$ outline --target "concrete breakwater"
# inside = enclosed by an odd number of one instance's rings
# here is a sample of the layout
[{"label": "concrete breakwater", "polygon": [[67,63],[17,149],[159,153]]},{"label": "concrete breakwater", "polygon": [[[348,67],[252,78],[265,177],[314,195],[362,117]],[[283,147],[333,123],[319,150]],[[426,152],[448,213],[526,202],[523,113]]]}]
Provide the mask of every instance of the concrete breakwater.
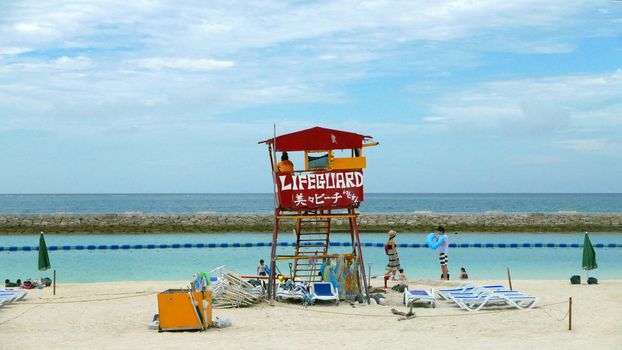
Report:
[{"label": "concrete breakwater", "polygon": [[[184,215],[164,214],[160,215],[144,214],[111,214],[97,215],[55,214],[53,215],[0,215],[0,233],[37,233],[41,231],[48,233],[133,233],[156,232],[168,233],[183,232],[269,232],[273,230],[273,216],[268,214],[190,214]],[[359,219],[359,228],[361,232],[386,232],[390,226],[401,232],[430,232],[439,224],[445,224],[449,232],[461,231],[484,232],[579,232],[583,231],[602,232],[622,232],[622,213],[606,214],[564,213],[491,213],[469,214],[441,213],[416,213],[412,214],[360,214]],[[333,219],[331,225],[334,230],[347,230],[348,220]],[[292,230],[293,220],[283,221],[283,230]]]}]

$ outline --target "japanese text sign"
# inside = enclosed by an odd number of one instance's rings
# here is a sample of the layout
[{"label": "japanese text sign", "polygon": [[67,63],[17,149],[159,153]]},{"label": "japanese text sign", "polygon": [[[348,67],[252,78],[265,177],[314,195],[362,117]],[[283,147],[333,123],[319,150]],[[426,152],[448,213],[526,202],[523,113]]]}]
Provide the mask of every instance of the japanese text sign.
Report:
[{"label": "japanese text sign", "polygon": [[320,171],[304,173],[277,173],[276,177],[278,189],[280,207],[294,209],[324,209],[358,207],[363,200],[363,173],[359,170],[331,170],[329,171]]}]

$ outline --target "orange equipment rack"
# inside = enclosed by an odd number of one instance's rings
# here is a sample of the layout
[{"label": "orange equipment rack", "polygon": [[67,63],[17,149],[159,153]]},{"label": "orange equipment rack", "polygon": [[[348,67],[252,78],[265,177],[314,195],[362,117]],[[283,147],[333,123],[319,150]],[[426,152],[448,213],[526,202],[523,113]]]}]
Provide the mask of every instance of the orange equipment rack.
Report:
[{"label": "orange equipment rack", "polygon": [[[158,294],[159,331],[199,330],[209,327],[212,321],[212,297],[211,292],[193,292],[192,294],[198,305],[198,311],[197,310],[191,300],[189,290],[177,289],[170,289]],[[203,304],[203,300],[207,300],[208,305],[204,311]],[[200,317],[203,322],[203,326],[197,317],[198,312],[200,312]]]}]

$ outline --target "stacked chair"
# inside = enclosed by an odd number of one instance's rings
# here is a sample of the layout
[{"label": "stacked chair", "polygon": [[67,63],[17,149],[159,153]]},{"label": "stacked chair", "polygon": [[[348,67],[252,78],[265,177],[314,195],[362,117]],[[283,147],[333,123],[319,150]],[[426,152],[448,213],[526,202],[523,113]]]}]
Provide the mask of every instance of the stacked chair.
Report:
[{"label": "stacked chair", "polygon": [[17,290],[9,289],[0,289],[0,308],[11,303],[18,301],[23,300],[27,294],[27,292],[23,290],[15,289]]},{"label": "stacked chair", "polygon": [[504,305],[520,309],[524,309],[531,308],[537,305],[538,301],[538,297],[526,295],[518,291],[508,290],[503,285],[494,285],[478,286],[467,284],[469,285],[462,285],[457,288],[451,289],[442,289],[437,291],[439,295],[443,299],[454,302],[459,307],[468,311],[478,311],[487,306],[497,306]]}]

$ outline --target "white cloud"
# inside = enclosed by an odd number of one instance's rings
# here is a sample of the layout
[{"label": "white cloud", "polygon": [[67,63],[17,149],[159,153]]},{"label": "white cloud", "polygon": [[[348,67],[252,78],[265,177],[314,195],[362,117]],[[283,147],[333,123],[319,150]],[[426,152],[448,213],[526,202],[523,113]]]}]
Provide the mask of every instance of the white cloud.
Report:
[{"label": "white cloud", "polygon": [[[61,3],[42,3],[38,1],[22,1],[9,7],[9,16],[0,22],[0,48],[8,43],[35,42],[40,48],[57,47],[66,42],[82,42],[86,45],[100,45],[103,35],[114,44],[141,43],[162,51],[183,52],[190,49],[198,53],[230,53],[253,48],[267,48],[282,44],[305,40],[340,40],[342,44],[356,44],[359,50],[364,47],[380,48],[417,40],[448,41],[462,38],[484,36],[492,49],[504,42],[522,43],[522,50],[530,50],[528,41],[520,33],[527,31],[546,33],[579,27],[587,37],[595,30],[594,21],[615,19],[614,15],[592,11],[591,1],[571,0],[558,4],[544,4],[540,1],[528,0],[518,2],[478,1],[385,1],[363,2],[353,0],[303,3],[264,2],[253,4],[246,2],[211,2],[208,6],[203,2],[186,2],[183,6],[173,2],[131,1],[112,0],[103,2],[75,0]],[[567,50],[570,46],[561,38],[534,47],[535,52]]]},{"label": "white cloud", "polygon": [[24,23],[20,23],[14,26],[16,31],[21,32],[37,34],[53,31],[53,27],[50,25],[46,24]]},{"label": "white cloud", "polygon": [[421,119],[425,122],[432,123],[445,123],[451,120],[450,119],[449,117],[437,116],[426,116],[428,117],[424,117]]},{"label": "white cloud", "polygon": [[318,57],[318,59],[323,60],[334,60],[338,58],[338,57],[339,56],[330,54],[326,54]]},{"label": "white cloud", "polygon": [[[452,124],[457,132],[468,130],[495,130],[504,132],[510,135],[519,135],[532,137],[557,135],[561,137],[566,133],[588,130],[592,133],[622,131],[622,70],[616,70],[611,72],[596,74],[573,75],[488,82],[450,91],[426,104],[429,112],[437,118],[444,118]],[[579,143],[570,143],[567,145],[577,145],[572,149],[580,149]],[[595,148],[600,143],[590,143],[591,147]]]},{"label": "white cloud", "polygon": [[30,48],[20,47],[6,47],[4,48],[0,48],[0,55],[16,55],[24,53],[31,51],[31,49]]},{"label": "white cloud", "polygon": [[[121,0],[99,1],[76,0],[56,3],[24,0],[7,5],[0,23],[0,105],[5,118],[27,115],[53,121],[72,119],[84,121],[131,119],[146,115],[164,120],[211,116],[234,109],[271,104],[321,102],[330,104],[348,101],[346,85],[370,77],[380,77],[392,74],[417,77],[420,72],[434,71],[435,76],[451,76],[453,70],[482,64],[477,55],[487,51],[530,52],[564,52],[572,49],[574,36],[561,35],[570,31],[589,37],[599,28],[608,27],[610,13],[592,13],[590,1],[571,0],[560,4],[545,4],[534,0],[500,3],[496,1],[381,1],[363,2],[351,0],[328,2],[206,2],[126,1]],[[426,123],[439,127],[466,120],[475,124],[499,124],[499,118],[520,123],[522,119],[538,121],[525,106],[547,100],[532,96],[517,99],[512,89],[538,89],[537,83],[510,81],[506,87],[503,83],[483,85],[483,91],[464,91],[445,94],[436,107],[428,107]],[[571,105],[567,108],[574,123],[579,119]],[[541,89],[557,88],[554,84],[543,80]],[[498,96],[493,93],[496,88],[502,93]]]},{"label": "white cloud", "polygon": [[574,139],[572,140],[568,140],[560,141],[559,143],[562,147],[582,152],[589,153],[599,152],[605,150],[609,147],[615,146],[605,139]]},{"label": "white cloud", "polygon": [[155,70],[169,69],[178,70],[203,71],[218,70],[230,68],[235,65],[233,61],[220,60],[204,59],[173,58],[172,58],[147,58],[136,61],[135,65],[140,68]]},{"label": "white cloud", "polygon": [[520,166],[528,166],[537,165],[535,166],[557,164],[567,162],[564,158],[554,155],[543,155],[539,154],[533,155],[527,155],[517,156],[512,159],[513,163]]},{"label": "white cloud", "polygon": [[3,67],[0,64],[0,72],[48,72],[48,73],[61,71],[75,71],[84,70],[92,67],[92,61],[88,58],[83,56],[71,57],[63,56],[58,58],[42,62],[43,61],[38,61],[19,63],[8,64]]}]

